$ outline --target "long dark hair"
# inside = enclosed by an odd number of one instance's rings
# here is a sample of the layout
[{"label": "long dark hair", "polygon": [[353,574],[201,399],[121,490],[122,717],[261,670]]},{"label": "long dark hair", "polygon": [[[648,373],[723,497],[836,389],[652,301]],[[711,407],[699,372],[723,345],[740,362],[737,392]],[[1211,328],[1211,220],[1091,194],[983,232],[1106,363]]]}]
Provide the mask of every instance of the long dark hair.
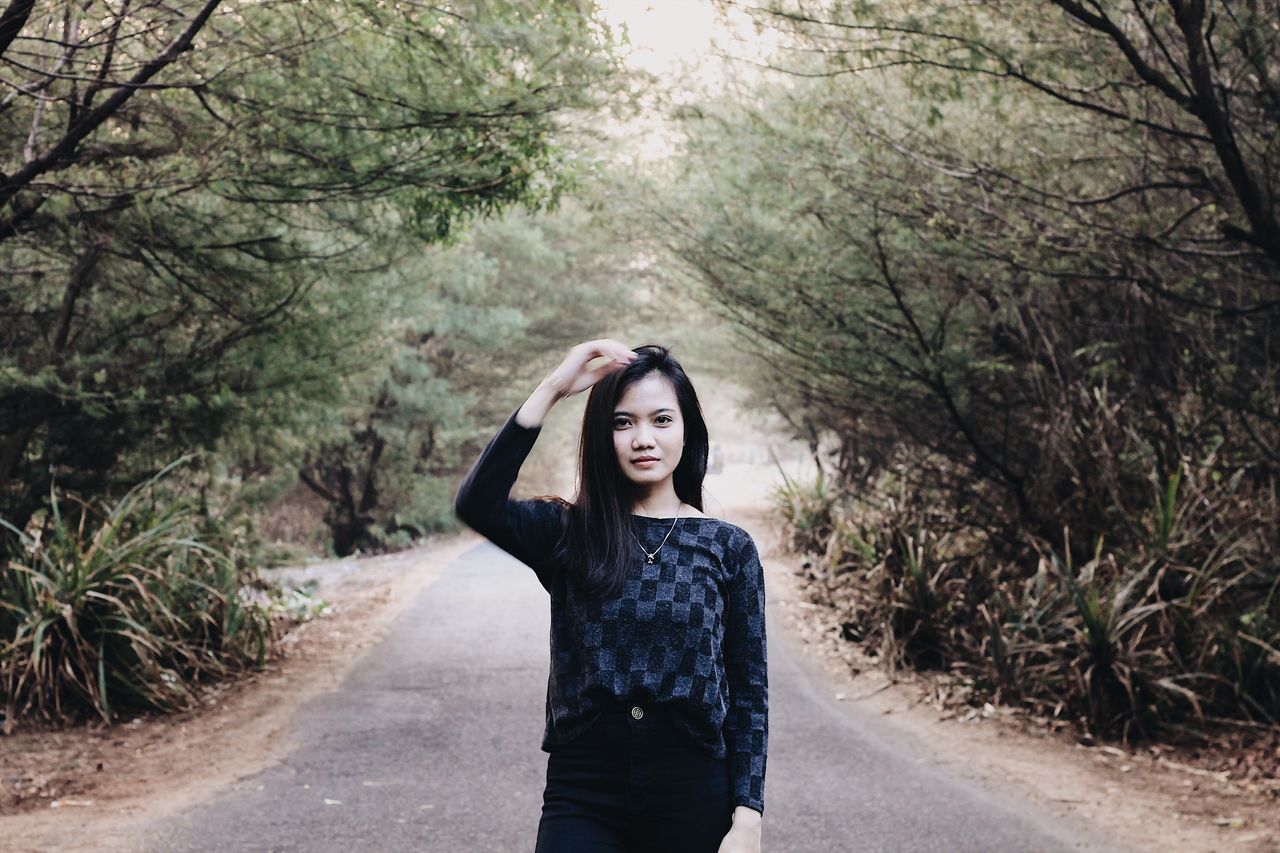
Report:
[{"label": "long dark hair", "polygon": [[673,386],[684,425],[684,449],[673,475],[673,487],[679,499],[703,511],[702,489],[708,458],[708,432],[693,384],[668,348],[653,343],[633,348],[639,357],[622,370],[612,372],[592,386],[584,412],[579,444],[579,488],[576,500],[568,505],[567,522],[557,547],[554,560],[567,568],[582,590],[591,595],[616,594],[639,555],[639,545],[631,538],[632,513],[639,490],[621,469],[613,444],[614,408],[629,386],[655,373],[664,376]]}]

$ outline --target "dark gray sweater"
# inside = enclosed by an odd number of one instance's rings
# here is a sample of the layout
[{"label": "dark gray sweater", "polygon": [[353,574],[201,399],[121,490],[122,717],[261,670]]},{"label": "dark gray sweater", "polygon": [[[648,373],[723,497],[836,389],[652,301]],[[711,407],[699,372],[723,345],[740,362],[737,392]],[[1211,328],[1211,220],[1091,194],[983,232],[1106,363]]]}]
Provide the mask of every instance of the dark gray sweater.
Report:
[{"label": "dark gray sweater", "polygon": [[[768,716],[764,577],[754,540],[744,529],[723,520],[709,517],[680,517],[653,565],[646,562],[636,543],[637,563],[618,596],[603,599],[582,594],[550,556],[566,507],[555,500],[511,500],[510,490],[541,429],[520,426],[513,412],[479,457],[457,492],[455,507],[458,518],[531,568],[551,598],[551,649],[543,751],[550,752],[585,731],[607,704],[623,700],[667,704],[677,725],[693,742],[718,759],[729,755],[734,802],[763,812]],[[649,552],[658,547],[674,520],[633,515],[633,531]]]}]

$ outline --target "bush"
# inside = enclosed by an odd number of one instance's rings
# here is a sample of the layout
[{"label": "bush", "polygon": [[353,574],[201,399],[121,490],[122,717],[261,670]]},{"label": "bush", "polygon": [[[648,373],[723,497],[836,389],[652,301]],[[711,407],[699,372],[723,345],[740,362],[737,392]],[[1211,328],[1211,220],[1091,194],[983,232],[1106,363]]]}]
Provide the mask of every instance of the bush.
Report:
[{"label": "bush", "polygon": [[837,494],[835,490],[827,488],[821,470],[811,486],[788,477],[775,456],[774,460],[784,481],[772,491],[771,497],[782,517],[786,539],[789,549],[797,553],[822,553],[832,532],[833,515]]},{"label": "bush", "polygon": [[[1128,739],[1204,732],[1227,721],[1280,726],[1280,573],[1274,548],[1277,517],[1274,487],[1241,476],[1221,477],[1212,455],[1200,464],[1184,463],[1166,479],[1150,476],[1151,511],[1118,539],[1134,544],[1109,549],[1103,536],[1090,543],[1091,557],[1078,563],[1068,529],[1057,544],[1026,536],[1023,555],[1013,558],[993,546],[924,485],[909,488],[891,471],[855,495],[831,496],[825,547],[811,543],[807,552],[823,555],[812,587],[840,620],[845,638],[859,642],[890,667],[945,668],[966,679],[972,699],[1017,703],[1046,715],[1067,717],[1091,733]],[[791,482],[774,496],[794,532],[798,495],[811,507],[815,491]],[[927,466],[916,460],[902,463],[913,471]]]},{"label": "bush", "polygon": [[156,487],[183,459],[170,465],[106,509],[56,493],[42,527],[19,530],[0,519],[19,544],[8,563],[0,567],[0,683],[4,687],[6,729],[22,715],[65,722],[90,714],[110,723],[121,709],[174,710],[192,705],[202,684],[262,664],[274,641],[269,608],[246,597],[252,569],[230,533],[211,526],[186,499],[159,501]]}]

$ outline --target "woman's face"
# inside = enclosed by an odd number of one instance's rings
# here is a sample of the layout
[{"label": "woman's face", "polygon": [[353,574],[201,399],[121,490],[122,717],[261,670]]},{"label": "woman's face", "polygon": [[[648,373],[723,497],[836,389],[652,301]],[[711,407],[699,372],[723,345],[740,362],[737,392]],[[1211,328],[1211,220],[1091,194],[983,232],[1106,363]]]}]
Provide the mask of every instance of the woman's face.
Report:
[{"label": "woman's face", "polygon": [[660,373],[652,373],[629,386],[614,408],[613,431],[614,445],[619,464],[628,479],[640,486],[653,487],[671,478],[683,455],[684,424],[674,389],[669,380]]}]

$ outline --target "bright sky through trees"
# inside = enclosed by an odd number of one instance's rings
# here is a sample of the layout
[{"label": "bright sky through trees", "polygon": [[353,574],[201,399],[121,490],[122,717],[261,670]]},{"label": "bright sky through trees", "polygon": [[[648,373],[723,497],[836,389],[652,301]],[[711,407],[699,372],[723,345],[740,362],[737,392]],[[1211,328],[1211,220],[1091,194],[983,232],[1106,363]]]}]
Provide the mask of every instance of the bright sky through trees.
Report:
[{"label": "bright sky through trees", "polygon": [[[748,15],[736,7],[720,8],[710,0],[600,0],[601,15],[629,42],[624,48],[624,60],[631,69],[655,75],[671,100],[679,102],[696,94],[721,89],[731,73],[736,76],[751,75],[758,69],[750,63],[760,61],[777,44],[777,32],[769,30],[757,31]],[[640,161],[665,157],[673,151],[673,137],[661,110],[632,120],[626,127],[612,129],[620,136],[632,136],[636,144],[633,149]]]}]

